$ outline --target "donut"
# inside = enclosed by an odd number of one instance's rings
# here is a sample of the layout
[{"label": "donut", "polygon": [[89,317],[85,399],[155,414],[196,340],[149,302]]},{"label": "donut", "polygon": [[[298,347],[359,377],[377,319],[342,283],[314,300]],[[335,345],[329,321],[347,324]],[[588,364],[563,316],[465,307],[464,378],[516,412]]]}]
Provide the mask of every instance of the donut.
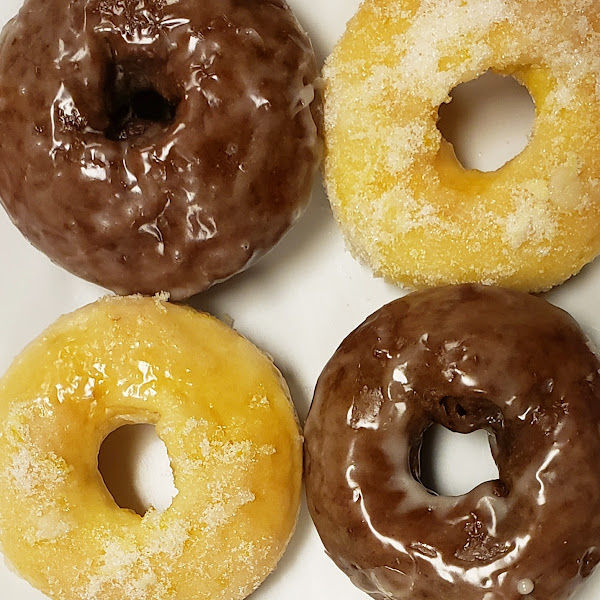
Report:
[{"label": "donut", "polygon": [[274,246],[300,215],[308,201],[322,149],[317,127],[322,105],[313,85],[319,74],[310,41],[284,0],[72,0],[27,0],[17,17],[3,29],[0,51],[0,200],[13,221],[32,244],[70,272],[121,294],[168,292],[173,300],[184,299],[243,270]]},{"label": "donut", "polygon": [[[587,0],[365,0],[325,66],[325,168],[328,196],[350,251],[378,275],[409,289],[464,283],[495,284],[523,291],[543,291],[564,281],[600,253],[600,123],[600,14],[598,3]],[[535,104],[535,120],[527,148],[495,172],[464,169],[436,126],[439,106],[450,101],[452,89],[489,71],[513,77],[527,88]]]},{"label": "donut", "polygon": [[[359,588],[378,600],[423,600],[427,599],[496,600],[542,599],[565,600],[600,561],[600,477],[597,467],[600,444],[600,359],[570,316],[541,299],[520,292],[471,284],[419,291],[382,307],[345,339],[320,375],[305,429],[305,476],[309,509],[328,554]],[[486,429],[499,474],[499,480],[484,482],[463,496],[437,496],[421,484],[420,451],[424,433],[434,422],[460,434]]]},{"label": "donut", "polygon": [[[299,506],[302,469],[302,439],[284,380],[269,358],[231,329],[210,316],[154,298],[130,297],[104,299],[60,319],[17,358],[0,383],[0,540],[5,557],[22,576],[46,595],[61,600],[103,600],[242,599],[252,592],[277,564],[294,528]],[[98,451],[103,439],[120,425],[151,422],[167,448],[178,493],[165,511],[150,509],[143,517],[131,510],[117,507],[98,470]]]}]

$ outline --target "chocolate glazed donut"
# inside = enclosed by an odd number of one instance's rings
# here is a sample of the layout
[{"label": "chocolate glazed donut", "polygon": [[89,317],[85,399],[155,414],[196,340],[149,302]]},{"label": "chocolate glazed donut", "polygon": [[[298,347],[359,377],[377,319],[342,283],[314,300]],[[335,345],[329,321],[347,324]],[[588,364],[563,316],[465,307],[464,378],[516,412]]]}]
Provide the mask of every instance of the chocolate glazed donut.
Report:
[{"label": "chocolate glazed donut", "polygon": [[321,150],[317,126],[322,105],[312,86],[319,75],[310,42],[284,0],[27,0],[17,17],[6,26],[0,44],[0,198],[13,221],[32,243],[69,271],[120,293],[169,291],[174,299],[183,299],[245,268],[277,242],[306,207]]},{"label": "chocolate glazed donut", "polygon": [[[576,324],[566,313],[538,298],[497,288],[467,285],[414,293],[381,308],[345,339],[322,373],[306,425],[306,480],[309,508],[327,552],[356,585],[376,599],[409,600],[516,600],[523,597],[539,600],[565,600],[600,560],[600,362]],[[487,429],[500,479],[481,484],[465,496],[438,497],[420,484],[419,454],[424,432],[435,422],[459,433]]]}]

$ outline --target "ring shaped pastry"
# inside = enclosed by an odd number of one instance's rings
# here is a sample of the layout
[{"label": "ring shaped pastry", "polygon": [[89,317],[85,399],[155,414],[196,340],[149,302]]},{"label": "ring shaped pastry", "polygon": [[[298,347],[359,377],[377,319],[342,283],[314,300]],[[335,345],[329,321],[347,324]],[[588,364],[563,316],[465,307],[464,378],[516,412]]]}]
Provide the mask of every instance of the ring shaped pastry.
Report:
[{"label": "ring shaped pastry", "polygon": [[[356,585],[378,600],[422,600],[441,597],[450,600],[517,600],[521,598],[567,600],[578,583],[590,574],[600,558],[600,482],[597,463],[600,447],[600,361],[575,323],[566,313],[540,299],[518,292],[481,286],[464,285],[417,292],[381,308],[345,339],[320,376],[306,426],[306,481],[309,509],[329,555]],[[454,497],[436,496],[421,485],[419,457],[423,434],[435,422],[459,433],[487,429],[500,479],[483,483],[464,496]]]},{"label": "ring shaped pastry", "polygon": [[[544,290],[569,278],[600,252],[600,132],[600,39],[595,33],[600,26],[600,9],[596,2],[561,0],[365,0],[325,67],[326,189],[351,251],[384,278],[412,288],[467,282],[493,283],[528,291]],[[476,78],[489,70],[515,78],[527,87],[535,103],[536,117],[528,147],[497,171],[486,173],[463,168],[436,126],[439,106],[450,100],[450,92],[459,84]]]},{"label": "ring shaped pastry", "polygon": [[140,0],[26,0],[18,16],[4,28],[0,49],[0,198],[14,223],[34,245],[71,272],[122,294],[168,291],[173,299],[184,299],[246,268],[275,244],[302,213],[308,201],[322,146],[316,128],[322,106],[312,84],[319,74],[311,44],[284,0]]},{"label": "ring shaped pastry", "polygon": [[[252,592],[276,565],[295,526],[301,486],[301,436],[285,383],[271,361],[246,340],[214,318],[153,298],[107,298],[60,319],[18,357],[0,384],[0,538],[5,556],[20,574],[48,596],[61,600],[240,599]],[[134,422],[155,423],[157,434],[166,444],[178,492],[169,508],[161,512],[151,509],[143,516],[117,506],[104,484],[96,462],[101,441],[120,425]]]}]

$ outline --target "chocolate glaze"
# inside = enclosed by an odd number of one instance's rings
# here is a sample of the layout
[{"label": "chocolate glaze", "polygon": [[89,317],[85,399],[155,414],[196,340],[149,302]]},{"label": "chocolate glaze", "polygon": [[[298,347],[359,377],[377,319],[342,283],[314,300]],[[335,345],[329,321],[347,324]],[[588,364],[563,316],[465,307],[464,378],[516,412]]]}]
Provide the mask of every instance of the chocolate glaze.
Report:
[{"label": "chocolate glaze", "polygon": [[[306,427],[306,484],[310,511],[328,553],[355,584],[374,598],[398,600],[517,600],[524,597],[539,600],[565,600],[600,560],[600,362],[576,324],[566,313],[538,298],[497,288],[466,285],[417,292],[381,308],[345,339],[320,376]],[[419,484],[419,455],[424,431],[434,422],[461,433],[487,429],[500,476],[459,497],[438,497]],[[535,584],[533,592],[523,597],[519,590],[529,589],[529,579]]]},{"label": "chocolate glaze", "polygon": [[306,206],[321,150],[316,124],[320,117],[321,103],[313,88],[318,72],[310,41],[283,0],[27,0],[17,17],[5,27],[0,43],[0,198],[14,223],[34,245],[71,272],[120,293],[170,291],[174,299],[183,299],[247,267],[279,240]]}]

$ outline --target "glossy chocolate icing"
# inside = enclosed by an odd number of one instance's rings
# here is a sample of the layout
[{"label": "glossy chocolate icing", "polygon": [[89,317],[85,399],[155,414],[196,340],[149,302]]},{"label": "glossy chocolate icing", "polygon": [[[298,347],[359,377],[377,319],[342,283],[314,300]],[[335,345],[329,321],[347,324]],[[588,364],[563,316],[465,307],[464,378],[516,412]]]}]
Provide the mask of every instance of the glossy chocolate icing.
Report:
[{"label": "glossy chocolate icing", "polygon": [[321,151],[317,127],[322,106],[314,85],[319,73],[310,42],[284,0],[27,0],[17,17],[5,27],[0,44],[0,198],[14,223],[34,245],[71,272],[120,293],[169,291],[174,299],[183,299],[245,268],[277,242],[306,207]]},{"label": "glossy chocolate icing", "polygon": [[[328,553],[354,583],[374,598],[398,600],[519,600],[565,600],[600,559],[600,361],[572,317],[541,299],[500,288],[466,285],[413,293],[380,309],[345,339],[320,376],[306,427],[306,480],[309,509]],[[419,456],[424,431],[435,422],[459,433],[487,429],[500,478],[480,485],[462,497],[438,497],[421,486]]]}]

